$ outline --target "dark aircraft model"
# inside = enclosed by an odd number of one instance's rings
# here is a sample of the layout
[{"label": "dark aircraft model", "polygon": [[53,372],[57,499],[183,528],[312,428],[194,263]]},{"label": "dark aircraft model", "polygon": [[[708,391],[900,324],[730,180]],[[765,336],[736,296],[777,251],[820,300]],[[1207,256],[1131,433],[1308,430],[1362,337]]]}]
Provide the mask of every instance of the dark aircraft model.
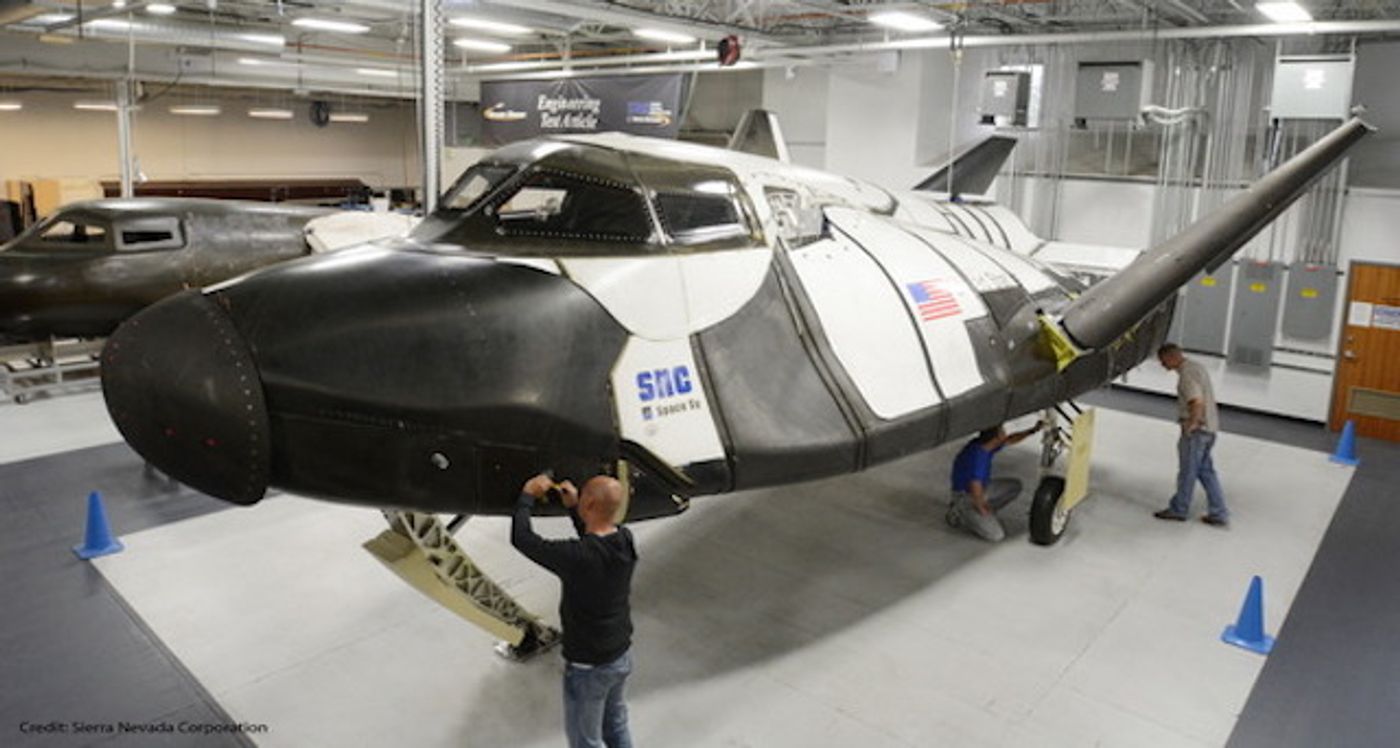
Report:
[{"label": "dark aircraft model", "polygon": [[[466,172],[430,216],[406,240],[282,264],[212,288],[181,293],[137,314],[112,335],[102,356],[103,385],[110,414],[125,439],[150,462],[183,483],[235,504],[254,505],[271,487],[334,501],[464,515],[510,513],[523,480],[544,468],[575,479],[601,472],[618,474],[629,488],[628,520],[679,513],[690,497],[783,484],[865,469],[1019,416],[1048,409],[1104,384],[1151,356],[1166,334],[1176,291],[1199,271],[1221,265],[1369,130],[1354,119],[1252,185],[1249,190],[1091,289],[1016,250],[1030,234],[1003,209],[900,193],[747,153],[620,135],[564,136],[502,147]],[[401,519],[395,527],[404,536],[443,538]]]},{"label": "dark aircraft model", "polygon": [[302,206],[189,198],[145,198],[83,202],[67,206],[0,248],[0,342],[21,342],[59,337],[100,337],[109,334],[120,322],[146,306],[183,289],[197,288],[268,265],[310,253],[304,234],[307,222],[332,211]]}]

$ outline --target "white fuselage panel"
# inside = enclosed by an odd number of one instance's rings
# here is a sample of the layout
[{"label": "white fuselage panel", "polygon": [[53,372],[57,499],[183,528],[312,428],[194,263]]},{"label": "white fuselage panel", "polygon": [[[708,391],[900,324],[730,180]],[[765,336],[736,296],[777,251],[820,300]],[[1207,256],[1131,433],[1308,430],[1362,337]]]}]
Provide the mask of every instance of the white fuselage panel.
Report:
[{"label": "white fuselage panel", "polygon": [[792,251],[789,256],[808,297],[812,303],[832,350],[870,409],[881,418],[892,419],[938,404],[941,400],[933,384],[914,321],[886,272],[860,247],[841,234],[835,238],[823,239]]},{"label": "white fuselage panel", "polygon": [[945,398],[950,399],[984,384],[974,348],[965,321],[987,316],[988,311],[981,297],[946,260],[917,237],[891,220],[846,209],[829,209],[827,214],[835,229],[848,235],[876,260],[894,281],[898,294],[914,319],[939,388]]},{"label": "white fuselage panel", "polygon": [[611,384],[621,436],[641,445],[671,465],[678,466],[724,458],[725,454],[718,432],[712,407],[697,368],[689,340],[685,338],[657,342],[632,336],[626,345],[611,375]]},{"label": "white fuselage panel", "polygon": [[668,340],[686,337],[727,319],[754,297],[768,274],[773,250],[761,247],[687,254],[661,254],[638,257],[603,257],[559,258],[558,262],[567,276],[590,294],[631,334],[651,340]]}]

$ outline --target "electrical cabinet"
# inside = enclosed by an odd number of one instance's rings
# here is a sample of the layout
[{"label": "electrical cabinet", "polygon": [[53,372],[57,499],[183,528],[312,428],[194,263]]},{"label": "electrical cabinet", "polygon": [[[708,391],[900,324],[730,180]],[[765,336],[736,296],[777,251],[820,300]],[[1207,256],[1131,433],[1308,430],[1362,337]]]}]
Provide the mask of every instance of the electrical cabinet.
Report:
[{"label": "electrical cabinet", "polygon": [[1090,121],[1094,120],[1123,121],[1138,120],[1143,107],[1150,103],[1153,75],[1153,66],[1150,60],[1122,62],[1080,62],[1077,73],[1074,115],[1077,120]]},{"label": "electrical cabinet", "polygon": [[1002,124],[1016,126],[1025,126],[1028,122],[1031,82],[1031,73],[1020,71],[994,70],[985,72],[979,112],[984,124]]},{"label": "electrical cabinet", "polygon": [[1270,108],[1270,116],[1276,119],[1347,119],[1350,110],[1355,59],[1349,56],[1287,56],[1276,59]]}]

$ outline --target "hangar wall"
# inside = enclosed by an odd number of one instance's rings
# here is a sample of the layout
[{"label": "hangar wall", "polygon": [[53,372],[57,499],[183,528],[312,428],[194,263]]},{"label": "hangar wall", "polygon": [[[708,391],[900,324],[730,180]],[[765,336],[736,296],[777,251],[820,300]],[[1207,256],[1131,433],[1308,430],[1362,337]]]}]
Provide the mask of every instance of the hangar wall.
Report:
[{"label": "hangar wall", "polygon": [[[930,164],[947,151],[949,107],[953,99],[953,63],[948,51],[903,52],[894,66],[889,58],[864,57],[826,69],[766,70],[763,105],[777,112],[790,136],[802,144],[793,153],[800,162],[867,179],[888,188],[906,188],[926,174]],[[1359,46],[1354,100],[1368,105],[1367,119],[1380,128],[1379,136],[1363,144],[1351,160],[1350,187],[1343,202],[1343,221],[1338,248],[1343,269],[1350,260],[1400,261],[1400,153],[1400,106],[1391,95],[1393,70],[1400,66],[1400,42]],[[1066,163],[1037,152],[1030,162],[1040,175],[997,185],[997,196],[1049,239],[1140,247],[1150,244],[1160,188],[1152,180],[1152,173],[1088,178],[1067,177]],[[1266,375],[1226,376],[1221,399],[1246,406],[1308,418],[1324,418],[1330,392],[1335,336],[1318,342],[1288,339],[1280,333],[1276,339],[1278,368]],[[1147,45],[1100,45],[1071,50],[966,50],[959,82],[958,135],[962,143],[988,131],[974,124],[982,71],[1006,63],[1041,62],[1050,74],[1070,68],[1075,59],[1132,59],[1153,57],[1161,52]],[[1230,114],[1233,128],[1244,130],[1264,123],[1258,103],[1276,49],[1271,45],[1245,48],[1247,63],[1255,67],[1251,97]],[[1055,117],[1064,115],[1062,92],[1051,91],[1046,124],[1052,129]],[[1279,252],[1291,253],[1290,225],[1296,218],[1281,220]],[[1273,229],[1268,230],[1245,250],[1265,257]],[[1253,140],[1238,155],[1245,170],[1251,165]],[[1152,156],[1154,149],[1143,143],[1140,150]],[[1169,390],[1174,383],[1163,379],[1161,388]]]},{"label": "hangar wall", "polygon": [[[371,115],[367,123],[333,123],[321,129],[308,122],[306,99],[204,98],[199,103],[221,103],[224,113],[214,117],[171,115],[169,105],[192,102],[157,99],[133,116],[133,149],[143,171],[150,179],[207,179],[253,177],[358,177],[375,189],[416,184],[419,179],[415,117],[412,105],[345,106]],[[118,170],[115,114],[72,109],[76,100],[110,100],[106,95],[57,93],[25,93],[22,111],[0,113],[4,144],[0,149],[0,179],[41,178],[116,179]],[[290,107],[296,114],[292,120],[258,120],[245,115],[250,106]]]}]

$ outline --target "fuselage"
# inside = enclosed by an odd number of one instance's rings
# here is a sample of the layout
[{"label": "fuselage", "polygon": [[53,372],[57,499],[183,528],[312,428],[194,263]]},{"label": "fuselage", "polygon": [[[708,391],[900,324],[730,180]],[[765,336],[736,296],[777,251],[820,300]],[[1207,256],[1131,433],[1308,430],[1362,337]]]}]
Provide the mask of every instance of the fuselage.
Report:
[{"label": "fuselage", "polygon": [[600,472],[621,473],[631,487],[630,519],[678,512],[686,498],[857,471],[1057,403],[1098,386],[1143,360],[1165,336],[1170,305],[1154,311],[1117,344],[1082,356],[1061,371],[1042,345],[1041,318],[1065,307],[1084,286],[1027,256],[1040,241],[1000,206],[941,201],[749,155],[669,141],[606,135],[531,141],[502,148],[468,171],[443,199],[441,208],[405,239],[292,262],[159,303],[117,330],[104,354],[103,374],[110,412],[126,439],[150,461],[195,488],[237,503],[254,503],[271,487],[344,502],[458,513],[507,514],[523,479],[545,468],[576,479]]},{"label": "fuselage", "polygon": [[271,264],[309,254],[303,232],[308,221],[329,211],[306,207],[183,198],[152,198],[148,199],[91,201],[67,206],[0,248],[0,339],[24,341],[61,337],[97,337],[107,335],[123,320],[151,303],[184,289],[197,288]]}]

